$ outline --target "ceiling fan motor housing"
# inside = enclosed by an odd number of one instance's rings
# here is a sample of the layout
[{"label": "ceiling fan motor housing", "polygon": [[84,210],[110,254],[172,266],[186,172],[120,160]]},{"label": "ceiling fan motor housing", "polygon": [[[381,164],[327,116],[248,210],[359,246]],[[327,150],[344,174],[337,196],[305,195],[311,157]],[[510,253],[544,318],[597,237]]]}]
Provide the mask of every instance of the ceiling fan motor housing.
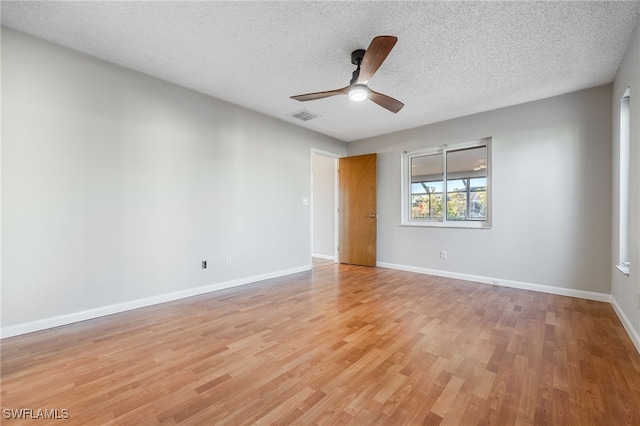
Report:
[{"label": "ceiling fan motor housing", "polygon": [[366,51],[363,49],[359,49],[354,51],[351,53],[351,60],[352,64],[359,66],[360,66],[361,63],[364,57]]}]

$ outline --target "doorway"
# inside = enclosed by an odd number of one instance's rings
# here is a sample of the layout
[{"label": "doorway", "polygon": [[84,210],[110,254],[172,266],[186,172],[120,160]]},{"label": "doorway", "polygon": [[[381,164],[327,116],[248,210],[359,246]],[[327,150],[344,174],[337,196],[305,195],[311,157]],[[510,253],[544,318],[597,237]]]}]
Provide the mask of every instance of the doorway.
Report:
[{"label": "doorway", "polygon": [[342,263],[374,267],[377,265],[376,255],[377,247],[377,203],[376,199],[377,187],[377,153],[347,157],[311,148],[310,161],[311,264],[312,268],[329,264]]},{"label": "doorway", "polygon": [[310,166],[311,200],[310,204],[311,210],[311,239],[312,267],[330,265],[338,262],[338,161],[339,155],[312,148]]}]

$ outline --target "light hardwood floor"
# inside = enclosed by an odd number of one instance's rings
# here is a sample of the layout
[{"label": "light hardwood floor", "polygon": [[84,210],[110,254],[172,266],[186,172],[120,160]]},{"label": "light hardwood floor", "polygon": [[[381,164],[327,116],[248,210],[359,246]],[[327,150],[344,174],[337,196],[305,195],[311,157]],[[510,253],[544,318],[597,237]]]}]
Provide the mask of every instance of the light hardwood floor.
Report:
[{"label": "light hardwood floor", "polygon": [[[71,418],[53,424],[220,424],[489,425],[640,425],[640,357],[609,304],[391,270],[335,264],[312,271],[8,339],[1,341],[1,397],[2,408],[67,409]],[[19,423],[2,417],[2,424]],[[32,424],[48,424],[39,419]]]}]

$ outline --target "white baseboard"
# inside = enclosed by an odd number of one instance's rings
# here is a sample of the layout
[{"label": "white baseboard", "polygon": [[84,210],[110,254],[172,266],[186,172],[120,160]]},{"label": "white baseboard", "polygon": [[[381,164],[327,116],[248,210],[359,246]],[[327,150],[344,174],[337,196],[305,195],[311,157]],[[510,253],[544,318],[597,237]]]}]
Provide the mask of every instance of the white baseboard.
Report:
[{"label": "white baseboard", "polygon": [[288,275],[311,270],[311,265],[304,266],[257,275],[237,279],[170,293],[158,295],[87,310],[20,324],[0,328],[0,338],[6,338],[29,333],[91,319],[135,309],[177,300],[215,291]]},{"label": "white baseboard", "polygon": [[614,296],[612,294],[611,299],[611,303],[615,311],[632,341],[639,353],[640,353],[640,336],[635,330],[631,322],[628,318],[624,313]]},{"label": "white baseboard", "polygon": [[382,262],[378,262],[377,266],[385,268],[394,269],[431,275],[450,278],[489,284],[553,294],[573,297],[597,301],[610,302],[610,295],[608,294],[559,287],[495,278],[444,271]]},{"label": "white baseboard", "polygon": [[314,253],[313,252],[312,257],[324,259],[329,260],[335,260],[335,257],[331,255],[318,254]]}]

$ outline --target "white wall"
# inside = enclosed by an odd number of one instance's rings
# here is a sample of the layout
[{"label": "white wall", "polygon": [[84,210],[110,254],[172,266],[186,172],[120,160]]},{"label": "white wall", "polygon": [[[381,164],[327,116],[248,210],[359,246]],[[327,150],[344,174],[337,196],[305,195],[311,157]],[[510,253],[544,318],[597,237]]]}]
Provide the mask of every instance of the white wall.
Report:
[{"label": "white wall", "polygon": [[314,256],[319,256],[327,258],[335,258],[335,216],[336,208],[335,204],[336,190],[336,160],[337,159],[316,153],[311,153],[313,181],[312,185],[313,195],[313,247],[312,252]]},{"label": "white wall", "polygon": [[630,140],[630,172],[629,223],[629,249],[630,271],[628,276],[621,273],[617,268],[613,268],[611,278],[612,284],[611,295],[618,314],[627,320],[622,322],[634,339],[636,346],[640,352],[640,310],[636,300],[636,292],[640,290],[640,131],[640,26],[636,26],[613,84],[612,105],[613,175],[613,198],[612,257],[610,261],[612,265],[618,263],[619,245],[618,227],[619,223],[619,183],[618,179],[619,175],[620,101],[627,87],[631,87],[630,108],[631,125]]},{"label": "white wall", "polygon": [[[536,288],[606,300],[610,291],[611,257],[611,86],[607,85],[566,95],[451,120],[406,131],[350,143],[348,147],[349,156],[378,151],[378,262],[396,267],[420,268],[445,274],[460,274],[497,280],[501,283],[529,285]],[[493,216],[491,229],[422,228],[401,226],[401,156],[403,151],[463,142],[492,136]],[[448,250],[448,260],[439,259],[439,250]]]},{"label": "white wall", "polygon": [[[344,155],[347,147],[341,142],[249,110],[2,28],[2,324],[4,336],[136,306],[135,300],[155,301],[196,292],[220,282],[234,284],[261,277],[310,268],[310,209],[301,201],[309,196],[310,147]],[[225,256],[232,256],[232,265],[225,266]],[[201,260],[208,260],[208,269],[201,270]]]}]

